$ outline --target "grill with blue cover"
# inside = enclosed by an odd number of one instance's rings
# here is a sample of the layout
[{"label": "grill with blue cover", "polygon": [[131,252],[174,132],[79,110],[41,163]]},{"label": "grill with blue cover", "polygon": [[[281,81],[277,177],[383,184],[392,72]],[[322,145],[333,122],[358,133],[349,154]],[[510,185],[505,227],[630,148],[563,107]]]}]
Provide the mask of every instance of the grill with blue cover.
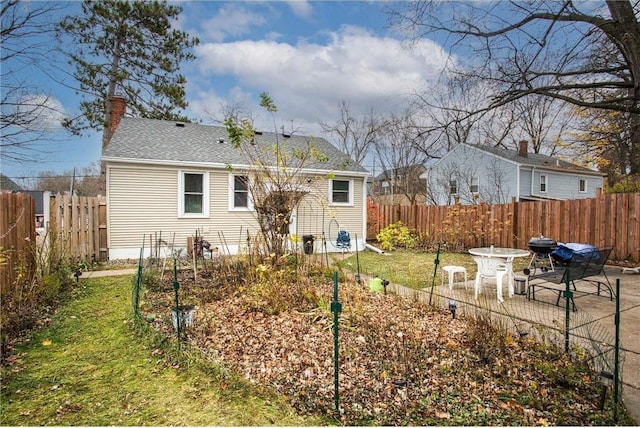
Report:
[{"label": "grill with blue cover", "polygon": [[591,259],[596,260],[592,258],[600,256],[597,254],[598,250],[594,245],[579,243],[559,243],[556,249],[551,254],[551,256],[557,265],[561,266],[563,265],[567,265],[575,255],[577,261],[584,259],[585,261]]}]

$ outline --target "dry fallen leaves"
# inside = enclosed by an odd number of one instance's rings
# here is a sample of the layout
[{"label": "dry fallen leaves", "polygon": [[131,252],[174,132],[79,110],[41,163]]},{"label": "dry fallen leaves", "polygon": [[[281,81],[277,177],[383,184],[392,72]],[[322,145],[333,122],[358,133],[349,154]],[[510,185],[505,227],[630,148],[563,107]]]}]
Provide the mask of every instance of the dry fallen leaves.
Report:
[{"label": "dry fallen leaves", "polygon": [[[598,388],[589,382],[581,382],[570,395],[537,369],[532,362],[542,357],[533,340],[508,338],[503,341],[504,346],[489,357],[476,354],[470,344],[470,320],[462,318],[452,319],[448,311],[434,309],[398,296],[370,292],[367,288],[348,282],[340,285],[340,300],[344,308],[340,318],[339,390],[341,422],[350,425],[365,424],[388,425],[408,424],[499,425],[588,424],[588,410],[596,411]],[[252,382],[269,386],[289,397],[292,405],[304,414],[333,414],[334,390],[332,314],[326,304],[316,308],[295,307],[274,315],[250,309],[241,293],[220,293],[220,300],[196,306],[195,324],[188,333],[189,340],[208,357],[236,370]],[[153,325],[164,330],[167,335],[175,335],[170,319],[171,284],[167,283],[164,293],[148,294],[147,298],[155,302],[147,307],[164,308],[166,316],[154,317]],[[325,278],[316,285],[323,302],[331,302],[332,282]],[[214,277],[201,287],[219,287]]]}]

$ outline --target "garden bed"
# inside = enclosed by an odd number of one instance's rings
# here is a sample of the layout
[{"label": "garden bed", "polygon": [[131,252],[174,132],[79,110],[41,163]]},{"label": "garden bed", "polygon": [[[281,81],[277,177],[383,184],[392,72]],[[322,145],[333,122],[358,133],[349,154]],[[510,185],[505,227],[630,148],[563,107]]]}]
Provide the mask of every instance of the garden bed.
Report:
[{"label": "garden bed", "polygon": [[[569,361],[561,351],[526,338],[513,338],[485,313],[471,319],[452,319],[451,313],[393,295],[372,292],[366,287],[342,278],[339,285],[339,297],[343,310],[340,315],[339,358],[339,422],[348,425],[610,425],[611,411],[599,411],[601,385],[583,362]],[[306,270],[303,274],[271,269],[251,283],[244,282],[243,267],[219,266],[199,273],[195,282],[191,271],[179,272],[180,295],[196,305],[194,326],[186,332],[188,345],[201,351],[206,357],[242,374],[251,382],[270,387],[286,397],[301,414],[334,415],[333,315],[330,310],[333,283],[329,272]],[[142,309],[146,320],[169,337],[177,336],[171,322],[171,308],[174,304],[173,276],[165,274],[164,280],[147,288]]]}]

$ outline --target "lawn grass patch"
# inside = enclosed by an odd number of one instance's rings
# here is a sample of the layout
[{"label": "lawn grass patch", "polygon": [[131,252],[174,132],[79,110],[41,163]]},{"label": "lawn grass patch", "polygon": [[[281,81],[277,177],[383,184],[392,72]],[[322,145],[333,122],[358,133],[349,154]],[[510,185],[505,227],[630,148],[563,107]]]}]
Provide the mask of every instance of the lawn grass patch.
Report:
[{"label": "lawn grass patch", "polygon": [[169,341],[160,339],[152,332],[134,333],[131,317],[131,278],[126,276],[81,280],[72,299],[55,313],[49,327],[32,333],[15,351],[8,366],[2,369],[1,410],[0,422],[4,425],[124,425],[130,426],[151,425],[317,425],[326,423],[318,419],[300,417],[276,395],[244,381],[235,375],[201,359],[198,354],[187,351],[179,353]]},{"label": "lawn grass patch", "polygon": [[[355,274],[359,268],[360,273],[364,275],[376,275],[393,283],[401,284],[414,289],[420,289],[431,286],[434,280],[434,270],[437,253],[432,252],[410,251],[405,251],[380,254],[373,251],[365,251],[359,252],[357,258],[355,254],[337,255],[334,260],[338,266],[350,272]],[[467,270],[469,280],[473,280],[477,271],[477,266],[470,254],[466,253],[440,253],[438,258],[439,262],[438,268],[435,272],[435,286],[440,285],[443,273],[441,267],[447,265],[464,266]],[[513,262],[514,272],[520,272],[529,265],[529,258],[516,258]]]}]

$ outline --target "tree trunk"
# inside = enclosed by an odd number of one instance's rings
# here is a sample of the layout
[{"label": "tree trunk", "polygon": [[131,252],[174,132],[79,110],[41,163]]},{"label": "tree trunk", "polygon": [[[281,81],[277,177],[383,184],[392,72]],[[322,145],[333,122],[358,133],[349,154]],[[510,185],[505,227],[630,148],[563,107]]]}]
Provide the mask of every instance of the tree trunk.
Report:
[{"label": "tree trunk", "polygon": [[[608,8],[615,23],[613,32],[606,32],[620,50],[625,58],[633,85],[629,90],[632,101],[630,106],[637,107],[640,103],[640,26],[630,1],[606,0]],[[630,134],[629,169],[631,174],[636,174],[640,173],[640,115],[632,114],[630,118]]]}]

